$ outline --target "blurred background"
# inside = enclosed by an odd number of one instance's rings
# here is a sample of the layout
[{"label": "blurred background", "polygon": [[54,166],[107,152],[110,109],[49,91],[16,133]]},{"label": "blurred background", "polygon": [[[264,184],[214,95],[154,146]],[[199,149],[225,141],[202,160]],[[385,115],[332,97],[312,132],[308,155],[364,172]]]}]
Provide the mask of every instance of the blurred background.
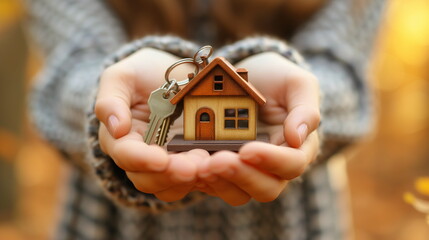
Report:
[{"label": "blurred background", "polygon": [[[350,188],[343,193],[349,200],[352,210],[350,218],[354,228],[350,239],[363,240],[429,240],[429,207],[421,201],[429,200],[429,185],[425,177],[429,177],[429,0],[390,0],[389,7],[379,36],[377,49],[371,63],[372,82],[378,102],[378,127],[372,136],[352,149],[333,158],[331,169],[335,172],[334,179],[340,189],[348,181]],[[32,78],[41,66],[37,53],[27,40],[26,31],[23,27],[24,11],[17,0],[0,0],[0,239],[16,240],[27,239],[47,239],[51,233],[58,211],[58,200],[61,194],[60,178],[68,172],[58,154],[39,138],[29,124],[25,109],[28,89]]]}]

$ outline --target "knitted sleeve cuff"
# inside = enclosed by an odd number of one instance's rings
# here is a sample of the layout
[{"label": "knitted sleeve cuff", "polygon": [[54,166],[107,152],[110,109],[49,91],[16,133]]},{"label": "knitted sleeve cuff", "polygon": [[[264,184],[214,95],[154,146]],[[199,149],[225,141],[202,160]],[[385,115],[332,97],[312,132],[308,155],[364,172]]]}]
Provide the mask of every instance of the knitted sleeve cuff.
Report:
[{"label": "knitted sleeve cuff", "polygon": [[265,36],[258,36],[254,37],[249,37],[226,46],[216,51],[214,55],[224,57],[233,64],[234,64],[250,56],[265,52],[275,52],[281,55],[286,58],[290,61],[296,64],[305,69],[308,69],[308,66],[305,62],[303,57],[291,46],[282,40],[271,37]]},{"label": "knitted sleeve cuff", "polygon": [[[124,171],[117,166],[112,159],[101,150],[98,138],[98,132],[100,124],[94,113],[94,106],[88,115],[89,119],[89,124],[88,128],[89,134],[89,143],[92,150],[91,156],[89,156],[90,162],[94,169],[97,176],[101,181],[103,187],[111,198],[124,205],[148,212],[155,213],[167,210],[176,209],[197,201],[205,196],[204,194],[196,192],[188,194],[185,198],[179,201],[168,203],[160,200],[151,194],[146,194],[138,191],[127,177]],[[141,49],[147,47],[154,48],[168,52],[180,57],[185,57],[192,56],[198,50],[198,46],[192,43],[176,37],[168,36],[149,36],[136,40],[124,46],[111,56],[107,58],[105,66],[107,67],[123,59]]]}]

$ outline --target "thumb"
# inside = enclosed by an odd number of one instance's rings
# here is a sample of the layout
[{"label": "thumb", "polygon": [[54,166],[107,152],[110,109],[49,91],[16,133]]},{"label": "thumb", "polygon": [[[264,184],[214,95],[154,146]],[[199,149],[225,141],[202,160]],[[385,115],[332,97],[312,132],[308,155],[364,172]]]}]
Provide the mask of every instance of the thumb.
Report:
[{"label": "thumb", "polygon": [[318,128],[320,120],[320,115],[319,90],[318,79],[311,73],[304,71],[296,71],[294,76],[290,78],[286,89],[286,93],[284,96],[284,105],[286,106],[288,113],[284,123],[284,133],[285,139],[289,146],[296,148],[300,147],[305,141],[308,135],[316,129]]},{"label": "thumb", "polygon": [[303,144],[309,134],[318,128],[320,120],[320,113],[318,109],[305,106],[297,106],[290,111],[284,123],[284,134],[286,142],[292,147],[298,148]]},{"label": "thumb", "polygon": [[95,105],[95,113],[97,117],[107,128],[110,134],[115,138],[119,138],[129,133],[131,126],[131,119],[132,117],[130,108],[131,104],[131,91],[129,86],[127,86],[127,81],[123,81],[117,73],[111,73],[111,71],[106,70],[100,81],[100,86]]}]

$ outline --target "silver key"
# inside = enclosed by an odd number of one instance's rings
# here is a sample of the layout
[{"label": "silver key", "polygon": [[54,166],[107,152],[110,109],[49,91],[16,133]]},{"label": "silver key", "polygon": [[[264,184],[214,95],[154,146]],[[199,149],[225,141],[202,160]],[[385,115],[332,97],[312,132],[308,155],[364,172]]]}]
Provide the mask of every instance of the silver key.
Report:
[{"label": "silver key", "polygon": [[173,104],[169,101],[174,97],[175,94],[169,93],[167,95],[168,89],[160,88],[152,92],[148,100],[148,104],[150,109],[149,123],[148,128],[145,134],[144,139],[145,143],[151,144],[154,137],[155,133],[157,133],[164,119],[168,118],[169,116],[173,114],[177,106]]},{"label": "silver key", "polygon": [[183,104],[178,104],[173,114],[163,120],[158,131],[158,133],[156,137],[155,143],[159,145],[159,146],[163,146],[166,142],[166,141],[170,127],[174,122],[177,118],[179,118],[182,113],[183,108]]}]

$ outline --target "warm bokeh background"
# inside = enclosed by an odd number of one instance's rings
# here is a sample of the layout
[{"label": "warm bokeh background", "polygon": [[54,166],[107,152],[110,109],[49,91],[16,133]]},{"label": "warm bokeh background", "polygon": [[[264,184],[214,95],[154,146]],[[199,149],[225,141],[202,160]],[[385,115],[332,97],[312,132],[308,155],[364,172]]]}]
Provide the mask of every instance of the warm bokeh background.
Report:
[{"label": "warm bokeh background", "polygon": [[[429,2],[425,0],[391,0],[379,38],[378,47],[372,62],[373,83],[379,104],[379,116],[377,129],[370,139],[341,155],[335,157],[332,166],[335,176],[334,180],[340,188],[346,180],[352,187],[344,193],[349,197],[352,209],[353,234],[356,240],[429,240],[429,227],[424,215],[405,202],[402,195],[406,192],[415,192],[414,182],[418,177],[429,176]],[[26,39],[26,33],[22,23],[24,12],[17,0],[0,0],[0,239],[16,240],[27,239],[47,239],[52,230],[57,212],[61,176],[67,173],[57,153],[40,140],[29,125],[25,111],[26,92],[30,84],[30,80],[40,65],[37,54]],[[346,170],[348,175],[344,175],[342,170]]]}]

